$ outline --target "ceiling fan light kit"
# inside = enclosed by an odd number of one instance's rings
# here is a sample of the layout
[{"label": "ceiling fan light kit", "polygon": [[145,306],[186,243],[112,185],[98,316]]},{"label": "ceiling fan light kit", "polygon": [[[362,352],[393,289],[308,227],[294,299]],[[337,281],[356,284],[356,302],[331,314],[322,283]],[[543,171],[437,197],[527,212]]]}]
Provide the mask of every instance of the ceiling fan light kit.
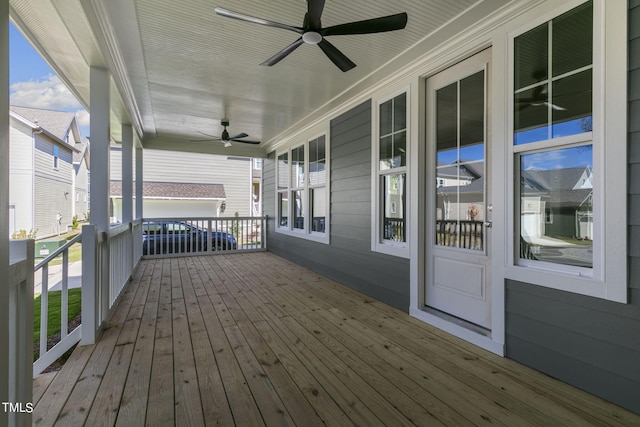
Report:
[{"label": "ceiling fan light kit", "polygon": [[357,66],[337,48],[326,40],[326,36],[341,35],[367,34],[399,30],[405,28],[408,17],[406,13],[399,13],[394,15],[347,23],[323,28],[320,19],[324,8],[325,0],[307,0],[307,9],[302,27],[296,27],[251,16],[232,11],[219,7],[214,8],[216,13],[221,16],[261,25],[288,30],[301,35],[298,39],[260,65],[273,66],[279,62],[303,44],[318,45],[329,59],[344,72]]}]

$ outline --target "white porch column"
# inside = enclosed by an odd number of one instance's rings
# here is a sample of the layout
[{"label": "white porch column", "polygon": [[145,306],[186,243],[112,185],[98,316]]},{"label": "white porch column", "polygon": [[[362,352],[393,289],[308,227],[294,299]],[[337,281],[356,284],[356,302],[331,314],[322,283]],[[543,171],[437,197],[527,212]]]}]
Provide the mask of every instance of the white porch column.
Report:
[{"label": "white porch column", "polygon": [[[0,277],[9,278],[9,151],[9,12],[8,1],[0,1]],[[8,384],[9,380],[9,350],[7,344],[9,340],[9,307],[8,303],[9,297],[8,287],[5,280],[0,287],[0,344],[0,395],[0,402],[7,402],[9,398]],[[8,427],[8,413],[0,406],[0,427]]]},{"label": "white porch column", "polygon": [[110,146],[110,78],[108,70],[102,68],[90,67],[90,129],[91,151],[91,173],[90,190],[91,194],[90,205],[90,223],[96,225],[98,232],[107,232],[109,228],[109,209],[110,187],[109,168]]},{"label": "white porch column", "polygon": [[135,157],[136,167],[135,191],[136,199],[136,219],[143,219],[143,149],[140,147],[136,147],[135,151],[136,155]]},{"label": "white porch column", "polygon": [[122,125],[122,181],[122,223],[127,224],[131,223],[133,218],[133,129],[131,125]]},{"label": "white porch column", "polygon": [[109,222],[110,183],[109,170],[110,146],[110,78],[108,70],[102,68],[90,67],[90,112],[91,170],[90,190],[91,194],[90,209],[90,220],[91,224],[83,227],[83,259],[82,272],[83,280],[82,299],[83,327],[81,344],[86,345],[95,343],[108,313],[109,305],[110,273]]}]

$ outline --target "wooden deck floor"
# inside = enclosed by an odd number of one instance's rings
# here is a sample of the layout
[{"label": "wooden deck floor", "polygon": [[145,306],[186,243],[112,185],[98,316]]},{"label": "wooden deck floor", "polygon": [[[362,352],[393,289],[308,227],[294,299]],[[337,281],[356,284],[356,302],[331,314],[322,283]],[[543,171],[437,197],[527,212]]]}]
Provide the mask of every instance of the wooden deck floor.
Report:
[{"label": "wooden deck floor", "polygon": [[109,426],[300,425],[364,426],[441,425],[546,425],[640,425],[640,417],[514,362],[486,352],[413,319],[406,314],[267,252],[142,261],[111,319],[110,325],[96,345],[78,348],[59,374],[43,376],[34,382],[34,425]]}]

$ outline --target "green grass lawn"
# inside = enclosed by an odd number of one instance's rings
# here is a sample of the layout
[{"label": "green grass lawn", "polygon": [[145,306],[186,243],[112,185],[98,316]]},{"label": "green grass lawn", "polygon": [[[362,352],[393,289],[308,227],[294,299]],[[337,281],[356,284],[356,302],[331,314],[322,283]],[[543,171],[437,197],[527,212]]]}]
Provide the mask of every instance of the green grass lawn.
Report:
[{"label": "green grass lawn", "polygon": [[[51,291],[48,295],[48,313],[47,338],[61,332],[61,291]],[[76,317],[81,311],[81,288],[68,289],[68,319],[70,320]],[[40,311],[41,303],[41,297],[39,294],[34,300],[34,344],[39,343],[40,335],[40,327],[41,315]]]}]

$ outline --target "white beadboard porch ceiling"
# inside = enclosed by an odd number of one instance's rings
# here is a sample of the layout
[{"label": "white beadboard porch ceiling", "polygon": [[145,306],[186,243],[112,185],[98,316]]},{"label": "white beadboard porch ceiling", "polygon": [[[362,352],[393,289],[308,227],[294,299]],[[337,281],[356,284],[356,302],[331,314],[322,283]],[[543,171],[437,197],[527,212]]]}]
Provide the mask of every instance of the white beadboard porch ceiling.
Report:
[{"label": "white beadboard porch ceiling", "polygon": [[358,66],[343,74],[317,46],[303,45],[277,65],[270,67],[258,65],[298,38],[294,32],[251,24],[219,16],[213,11],[216,6],[294,26],[301,26],[307,5],[304,0],[10,0],[11,18],[81,101],[89,109],[89,66],[108,66],[112,73],[112,131],[115,139],[119,140],[119,123],[131,123],[142,136],[143,145],[147,147],[232,154],[251,154],[254,147],[236,143],[231,149],[224,150],[221,143],[195,144],[189,140],[204,138],[201,133],[221,135],[220,119],[228,118],[231,123],[228,129],[231,135],[246,131],[250,139],[264,141],[258,148],[263,153],[288,129],[354,86],[367,81],[376,71],[437,31],[453,25],[462,25],[462,16],[484,17],[510,2],[502,0],[399,0],[395,1],[347,0],[327,0],[322,17],[323,27],[404,12],[409,16],[405,30],[369,35],[334,36],[327,38]]}]

